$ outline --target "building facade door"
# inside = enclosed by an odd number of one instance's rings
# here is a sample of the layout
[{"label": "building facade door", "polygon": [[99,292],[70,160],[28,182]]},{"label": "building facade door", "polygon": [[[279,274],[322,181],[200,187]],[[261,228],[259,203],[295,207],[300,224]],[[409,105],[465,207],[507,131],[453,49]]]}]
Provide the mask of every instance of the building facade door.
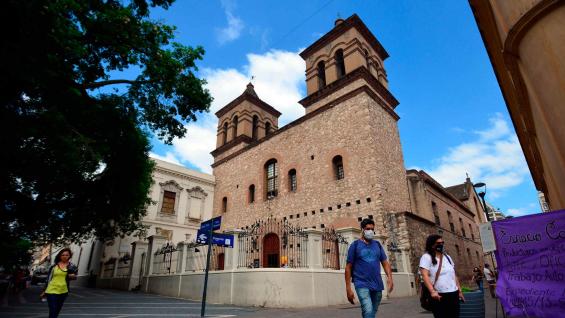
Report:
[{"label": "building facade door", "polygon": [[269,233],[264,237],[263,242],[263,267],[267,267],[276,268],[280,267],[280,241],[278,236],[273,233]]},{"label": "building facade door", "polygon": [[218,260],[217,263],[217,269],[215,270],[224,270],[225,256],[224,252],[217,255]]}]

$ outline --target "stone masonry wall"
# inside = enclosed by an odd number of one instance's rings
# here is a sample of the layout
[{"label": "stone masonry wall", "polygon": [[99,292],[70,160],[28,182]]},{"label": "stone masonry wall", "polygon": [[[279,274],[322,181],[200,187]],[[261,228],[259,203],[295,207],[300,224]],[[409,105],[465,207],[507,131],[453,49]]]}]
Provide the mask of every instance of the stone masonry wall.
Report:
[{"label": "stone masonry wall", "polygon": [[[219,214],[223,196],[228,198],[227,212],[223,214],[223,229],[237,228],[251,224],[258,219],[269,217],[285,218],[304,227],[318,227],[327,226],[337,219],[345,217],[356,218],[371,215],[375,218],[378,231],[382,231],[384,225],[382,214],[384,210],[402,209],[406,208],[405,170],[396,168],[403,165],[400,145],[393,145],[398,139],[396,121],[366,93],[363,92],[272,137],[214,168],[216,180],[216,189],[214,201],[215,213]],[[278,161],[279,195],[273,199],[266,201],[264,164],[272,157]],[[335,180],[331,158],[337,155],[343,156],[345,175],[344,180]],[[288,172],[291,168],[297,170],[298,191],[289,192]],[[255,184],[256,202],[248,203],[250,184]],[[391,167],[388,161],[394,161]]]}]

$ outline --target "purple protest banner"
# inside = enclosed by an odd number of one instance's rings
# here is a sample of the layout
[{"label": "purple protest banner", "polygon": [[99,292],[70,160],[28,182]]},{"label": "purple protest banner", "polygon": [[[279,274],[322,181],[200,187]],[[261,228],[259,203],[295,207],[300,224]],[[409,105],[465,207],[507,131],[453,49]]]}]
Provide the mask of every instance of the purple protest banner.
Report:
[{"label": "purple protest banner", "polygon": [[495,253],[498,266],[499,275],[497,283],[496,292],[506,313],[510,316],[529,317],[565,317],[565,210],[557,211],[497,221],[492,223],[497,249]]}]

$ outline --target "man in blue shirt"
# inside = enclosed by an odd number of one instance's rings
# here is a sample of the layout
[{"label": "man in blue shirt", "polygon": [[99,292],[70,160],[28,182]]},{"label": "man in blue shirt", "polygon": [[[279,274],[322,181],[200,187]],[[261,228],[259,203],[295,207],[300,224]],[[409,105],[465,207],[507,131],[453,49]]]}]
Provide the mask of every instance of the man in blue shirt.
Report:
[{"label": "man in blue shirt", "polygon": [[374,228],[374,221],[370,219],[364,219],[361,223],[362,234],[360,239],[353,242],[348,251],[345,273],[346,292],[349,302],[353,304],[355,297],[351,287],[351,281],[353,281],[361,306],[363,318],[375,318],[382,296],[382,291],[384,287],[380,272],[381,263],[387,276],[387,288],[389,293],[393,291],[392,271],[383,247],[378,241],[373,240],[375,235]]}]

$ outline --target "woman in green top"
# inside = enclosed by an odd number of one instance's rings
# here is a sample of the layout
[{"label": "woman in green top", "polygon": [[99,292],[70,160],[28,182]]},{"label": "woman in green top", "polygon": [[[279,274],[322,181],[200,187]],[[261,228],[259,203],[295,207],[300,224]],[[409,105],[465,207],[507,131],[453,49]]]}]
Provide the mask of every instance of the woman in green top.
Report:
[{"label": "woman in green top", "polygon": [[75,265],[70,262],[72,255],[70,248],[63,248],[57,255],[55,258],[55,263],[49,270],[46,288],[41,296],[46,295],[49,308],[49,318],[57,318],[69,291],[69,281],[76,279],[76,275],[77,269]]}]

